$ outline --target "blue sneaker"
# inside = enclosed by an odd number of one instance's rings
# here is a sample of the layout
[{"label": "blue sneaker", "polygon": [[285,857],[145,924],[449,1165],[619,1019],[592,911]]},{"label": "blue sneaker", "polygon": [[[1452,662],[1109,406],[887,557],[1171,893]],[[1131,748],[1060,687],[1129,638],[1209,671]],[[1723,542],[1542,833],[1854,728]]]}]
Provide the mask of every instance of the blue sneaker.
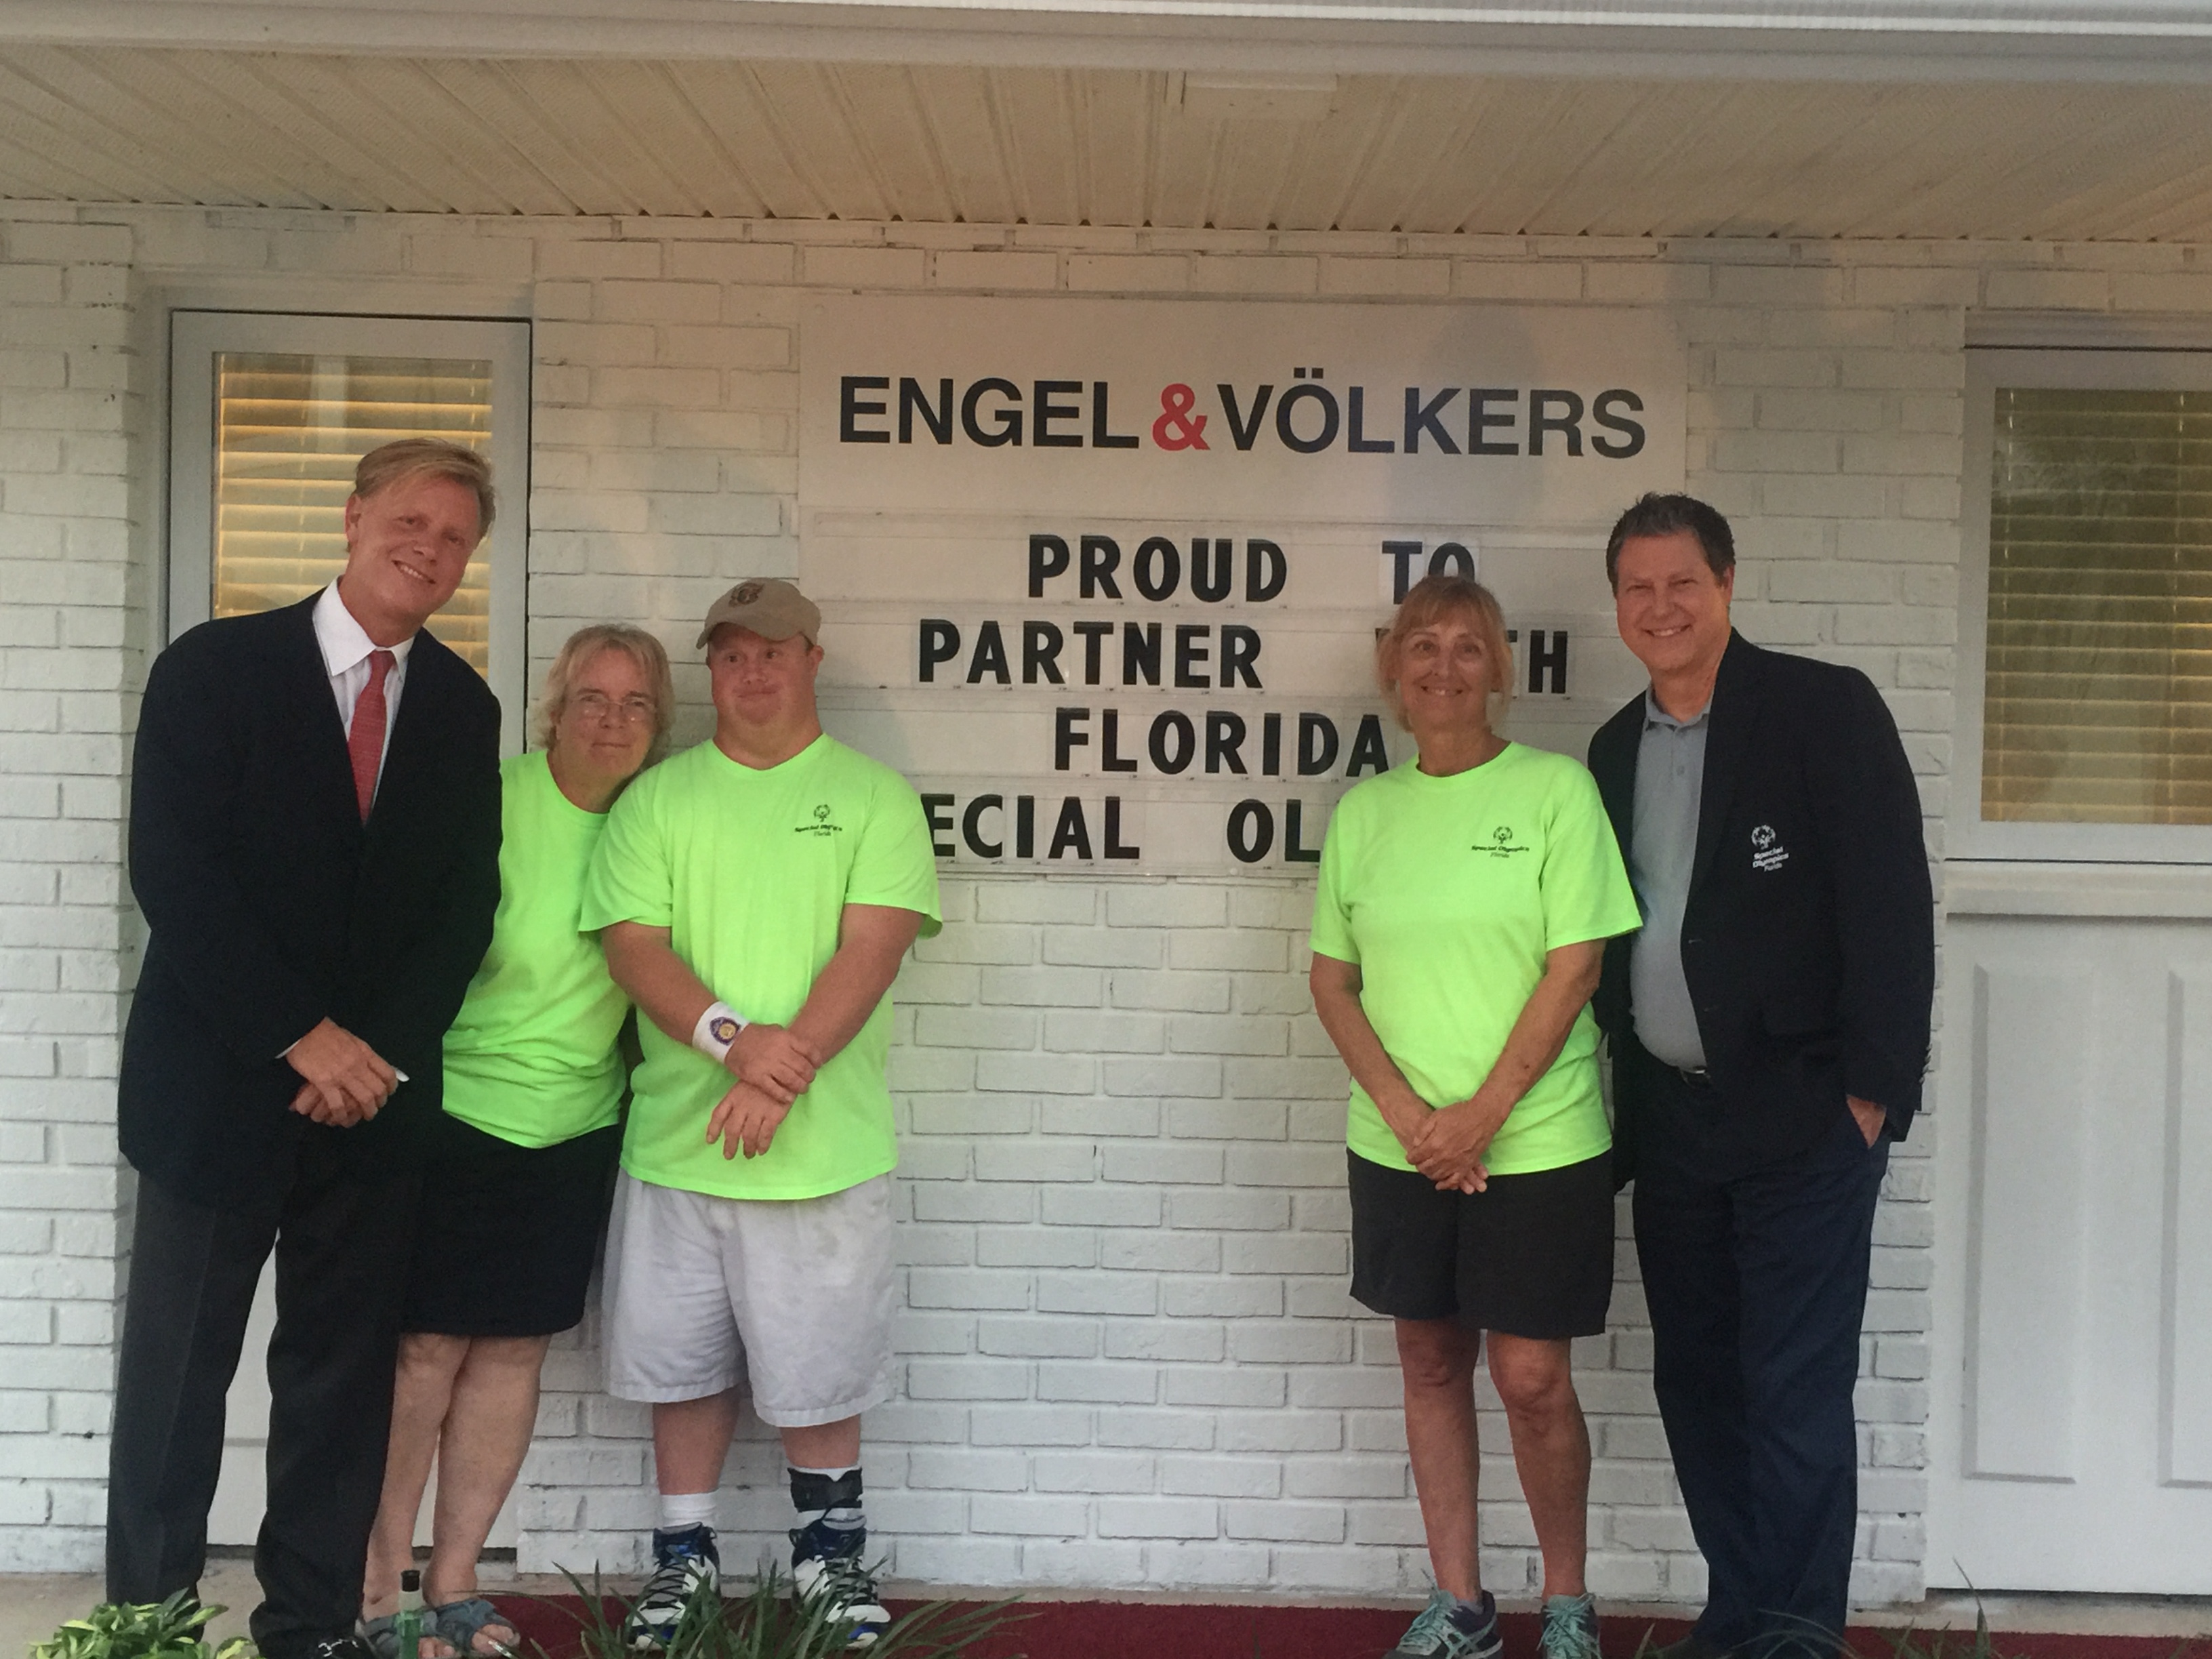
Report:
[{"label": "blue sneaker", "polygon": [[789,1534],[793,1545],[792,1571],[797,1603],[805,1612],[820,1619],[824,1627],[843,1629],[848,1651],[872,1647],[891,1622],[873,1576],[864,1563],[866,1528],[832,1528],[818,1522]]},{"label": "blue sneaker", "polygon": [[1497,1621],[1494,1597],[1486,1590],[1478,1608],[1467,1607],[1440,1588],[1433,1590],[1430,1600],[1388,1659],[1499,1659],[1503,1645]]},{"label": "blue sneaker", "polygon": [[624,1623],[623,1635],[627,1646],[637,1652],[665,1651],[696,1595],[715,1594],[719,1589],[719,1558],[714,1529],[703,1524],[675,1531],[653,1531],[654,1570],[646,1581]]},{"label": "blue sneaker", "polygon": [[1577,1596],[1553,1596],[1543,1601],[1539,1659],[1601,1659],[1599,1625],[1592,1595],[1587,1594]]}]

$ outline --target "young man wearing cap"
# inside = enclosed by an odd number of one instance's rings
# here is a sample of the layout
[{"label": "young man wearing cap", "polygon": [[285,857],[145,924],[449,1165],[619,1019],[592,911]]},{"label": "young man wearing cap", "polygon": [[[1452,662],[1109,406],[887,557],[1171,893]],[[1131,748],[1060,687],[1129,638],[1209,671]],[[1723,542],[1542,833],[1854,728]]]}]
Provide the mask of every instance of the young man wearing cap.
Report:
[{"label": "young man wearing cap", "polygon": [[580,925],[601,931],[611,974],[647,1016],[605,1263],[609,1392],[652,1404],[659,1503],[653,1571],[627,1632],[634,1647],[664,1647],[691,1595],[717,1582],[713,1504],[743,1396],[781,1435],[796,1510],[792,1571],[799,1595],[864,1648],[889,1622],[865,1559],[859,1413],[891,1394],[892,1243],[889,1173],[897,1159],[884,1070],[891,1024],[890,985],[910,943],[940,927],[933,850],[918,796],[897,774],[823,734],[816,711],[819,611],[788,581],[749,579],[716,601],[702,626],[717,720],[714,738],[642,774],[616,805],[595,857]]}]

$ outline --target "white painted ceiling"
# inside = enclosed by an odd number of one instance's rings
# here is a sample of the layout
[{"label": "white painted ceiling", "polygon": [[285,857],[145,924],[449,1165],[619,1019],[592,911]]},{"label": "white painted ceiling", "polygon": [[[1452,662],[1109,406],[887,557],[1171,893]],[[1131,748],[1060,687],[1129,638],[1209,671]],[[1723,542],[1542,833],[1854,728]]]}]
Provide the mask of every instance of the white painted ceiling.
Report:
[{"label": "white painted ceiling", "polygon": [[1646,236],[1946,237],[2212,240],[2212,94],[2197,85],[1376,74],[1206,79],[1155,70],[714,58],[413,57],[0,41],[0,196],[49,199],[473,213],[698,215],[878,221]]}]

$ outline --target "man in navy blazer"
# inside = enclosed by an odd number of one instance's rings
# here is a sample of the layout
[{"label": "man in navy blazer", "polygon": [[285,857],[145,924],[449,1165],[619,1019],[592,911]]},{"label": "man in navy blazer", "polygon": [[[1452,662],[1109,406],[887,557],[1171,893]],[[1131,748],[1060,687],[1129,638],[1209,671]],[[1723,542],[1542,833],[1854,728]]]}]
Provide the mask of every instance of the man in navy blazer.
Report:
[{"label": "man in navy blazer", "polygon": [[1835,1650],[1844,1624],[1856,1514],[1855,1387],[1875,1206],[1892,1140],[1903,1139],[1918,1107],[1929,1046],[1934,977],[1933,902],[1917,789],[1893,721],[1872,683],[1858,671],[1754,647],[1731,629],[1734,538],[1721,514],[1687,495],[1646,495],[1620,517],[1606,556],[1621,637],[1650,672],[1651,685],[1598,731],[1589,756],[1645,916],[1640,933],[1611,942],[1594,1007],[1614,1057],[1616,1178],[1634,1181],[1633,1221],[1654,1337],[1654,1384],[1685,1504],[1710,1576],[1707,1605],[1673,1659]]},{"label": "man in navy blazer", "polygon": [[250,1622],[266,1659],[362,1659],[356,1629],[368,1537],[382,1482],[401,1292],[414,1225],[418,1135],[441,1108],[441,1038],[488,945],[499,888],[498,704],[482,679],[422,626],[452,595],[494,514],[489,466],[471,451],[441,441],[408,439],[363,457],[345,513],[348,559],[339,580],[301,605],[194,627],[155,659],[143,700],[133,762],[129,873],[150,932],[122,1054],[118,1104],[121,1147],[140,1176],[110,1467],[106,1588],[112,1601],[149,1601],[195,1585],[205,1564],[207,1515],[221,1468],[224,1407],[262,1266],[276,1255],[278,1323],[270,1346],[267,1506],[255,1557],[264,1599]]}]

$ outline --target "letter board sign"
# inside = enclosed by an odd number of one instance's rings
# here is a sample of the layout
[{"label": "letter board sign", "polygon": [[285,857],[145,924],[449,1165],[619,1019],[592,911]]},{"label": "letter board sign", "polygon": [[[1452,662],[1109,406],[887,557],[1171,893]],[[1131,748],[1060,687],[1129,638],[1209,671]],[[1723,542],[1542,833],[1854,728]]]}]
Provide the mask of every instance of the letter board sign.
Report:
[{"label": "letter board sign", "polygon": [[1613,629],[1601,557],[1605,529],[1643,491],[1683,487],[1685,362],[1662,313],[1481,306],[848,297],[812,305],[801,326],[799,580],[824,611],[823,721],[834,733],[902,770],[923,793],[940,860],[962,872],[1292,873],[1312,867],[1329,810],[1347,785],[1411,754],[1373,684],[1373,640],[1407,586],[1433,569],[1478,574],[1498,593],[1514,635],[1516,702],[1504,729],[1517,739],[1577,752],[1591,728],[1642,683]]}]

